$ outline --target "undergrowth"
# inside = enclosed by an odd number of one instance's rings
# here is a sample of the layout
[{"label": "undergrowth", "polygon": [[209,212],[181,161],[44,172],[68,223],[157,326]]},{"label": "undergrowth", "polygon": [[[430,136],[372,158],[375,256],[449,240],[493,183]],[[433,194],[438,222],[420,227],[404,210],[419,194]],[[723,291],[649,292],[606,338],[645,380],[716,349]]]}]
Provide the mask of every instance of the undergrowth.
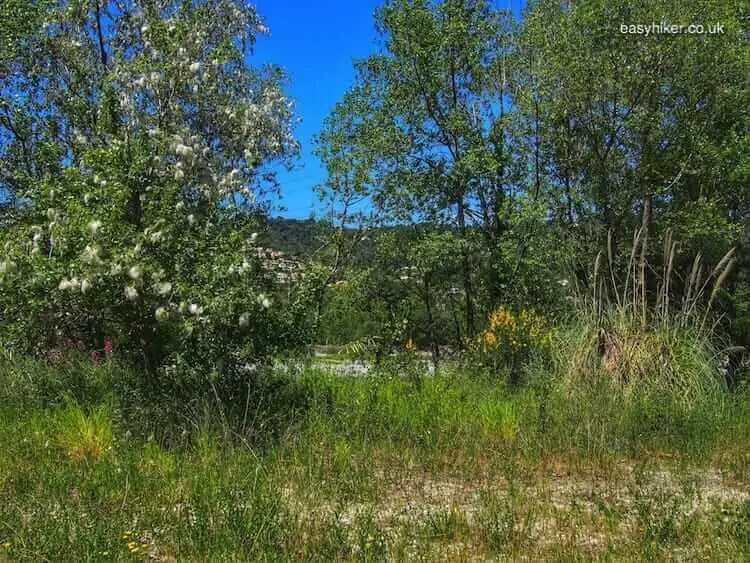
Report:
[{"label": "undergrowth", "polygon": [[[546,386],[537,382],[542,374],[528,374],[529,387],[507,388],[490,379],[447,367],[436,375],[417,378],[379,372],[377,376],[346,378],[313,368],[257,375],[233,396],[217,381],[213,393],[156,387],[139,374],[112,364],[51,367],[32,362],[7,360],[0,364],[0,519],[0,559],[272,559],[355,560],[468,558],[531,553],[540,559],[603,556],[635,558],[704,553],[709,548],[731,560],[748,555],[746,486],[750,472],[750,400],[745,392],[723,393],[718,400],[687,406],[678,398],[650,392],[631,397],[613,392],[611,380],[598,378],[572,392],[549,377]],[[565,539],[554,546],[544,540],[547,533]],[[670,489],[652,490],[668,474]],[[726,482],[716,485],[716,470]]]}]

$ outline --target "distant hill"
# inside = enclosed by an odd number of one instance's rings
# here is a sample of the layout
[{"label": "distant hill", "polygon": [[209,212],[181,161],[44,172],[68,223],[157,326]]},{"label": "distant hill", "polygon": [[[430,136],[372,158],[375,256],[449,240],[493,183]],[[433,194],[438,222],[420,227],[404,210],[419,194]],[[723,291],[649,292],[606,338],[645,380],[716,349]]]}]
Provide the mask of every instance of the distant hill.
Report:
[{"label": "distant hill", "polygon": [[[265,247],[281,251],[287,255],[298,259],[311,256],[317,251],[324,247],[332,232],[332,228],[330,224],[324,221],[311,219],[295,219],[279,217],[275,217],[267,219],[266,228],[261,238],[261,244]],[[354,259],[354,263],[365,264],[371,262],[374,252],[373,238],[369,239],[358,244]],[[375,228],[373,232],[374,237],[383,228]]]},{"label": "distant hill", "polygon": [[262,236],[263,246],[281,251],[290,256],[296,257],[309,256],[324,245],[327,233],[332,229],[327,223],[311,219],[295,219],[279,217],[269,218],[265,231]]}]

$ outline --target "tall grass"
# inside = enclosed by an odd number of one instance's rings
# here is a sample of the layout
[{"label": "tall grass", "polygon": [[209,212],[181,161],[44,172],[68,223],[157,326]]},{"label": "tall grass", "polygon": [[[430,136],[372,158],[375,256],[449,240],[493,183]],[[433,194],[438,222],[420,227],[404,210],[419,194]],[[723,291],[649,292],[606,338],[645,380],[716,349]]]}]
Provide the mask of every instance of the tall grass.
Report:
[{"label": "tall grass", "polygon": [[[515,557],[528,553],[539,559],[592,557],[581,536],[596,532],[606,538],[594,553],[612,552],[622,558],[657,557],[659,530],[671,530],[666,554],[707,546],[730,560],[747,554],[742,505],[734,501],[691,517],[701,531],[688,534],[682,519],[666,521],[674,511],[647,489],[657,468],[646,469],[643,486],[618,469],[620,462],[654,464],[654,452],[666,459],[687,459],[703,473],[719,458],[721,467],[742,482],[750,473],[750,462],[742,445],[750,443],[750,401],[729,401],[721,412],[686,411],[655,396],[638,402],[594,387],[569,397],[561,388],[509,390],[475,374],[452,370],[417,379],[396,373],[360,378],[343,378],[312,369],[265,375],[251,395],[228,398],[224,391],[190,398],[185,389],[180,395],[150,396],[140,375],[110,364],[64,371],[24,361],[0,363],[0,560],[162,559],[323,560],[422,560]],[[592,470],[616,487],[639,486],[610,497],[605,489],[595,499],[613,522],[606,527],[586,511],[594,501],[571,488],[578,480],[590,480]],[[680,493],[673,502],[681,515],[693,498]],[[278,415],[295,397],[292,419]],[[640,514],[617,495],[639,500]],[[560,548],[546,544],[545,536],[563,538]],[[573,473],[567,480],[548,482],[560,471]],[[648,527],[649,515],[658,515],[663,525]],[[669,469],[679,475],[688,470],[677,464]],[[276,430],[263,438],[257,435],[273,425]],[[727,509],[727,521],[716,516]]]},{"label": "tall grass", "polygon": [[[711,307],[722,284],[726,279],[734,263],[734,249],[730,250],[712,270],[704,266],[700,255],[695,257],[681,296],[676,293],[673,281],[677,246],[668,232],[665,238],[661,272],[657,272],[646,260],[646,238],[641,228],[635,235],[624,279],[618,281],[611,237],[609,237],[605,265],[602,251],[597,255],[588,289],[576,283],[574,299],[577,311],[575,319],[560,331],[553,347],[552,373],[569,394],[591,385],[592,380],[602,379],[610,383],[609,393],[617,393],[640,400],[646,397],[666,397],[689,409],[704,403],[719,404],[725,397],[725,385],[717,366],[721,351],[714,324],[709,322]],[[655,280],[655,291],[648,290]],[[647,272],[655,272],[652,280]]]}]

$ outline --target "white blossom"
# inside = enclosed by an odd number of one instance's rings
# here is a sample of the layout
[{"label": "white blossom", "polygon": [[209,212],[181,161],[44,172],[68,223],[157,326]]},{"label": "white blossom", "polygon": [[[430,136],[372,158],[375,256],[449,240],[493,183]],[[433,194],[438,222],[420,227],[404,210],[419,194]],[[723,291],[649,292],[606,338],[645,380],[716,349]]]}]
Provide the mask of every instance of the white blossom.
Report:
[{"label": "white blossom", "polygon": [[195,215],[193,214],[189,214],[187,218],[189,225],[193,226],[195,223]]},{"label": "white blossom", "polygon": [[136,280],[140,279],[142,275],[142,272],[141,268],[137,265],[130,267],[128,274],[131,279]]},{"label": "white blossom", "polygon": [[48,208],[46,212],[47,217],[50,221],[54,221],[56,216],[57,211],[53,208]]},{"label": "white blossom", "polygon": [[68,279],[64,278],[60,282],[58,286],[58,289],[62,291],[66,291],[71,289],[71,283]]},{"label": "white blossom", "polygon": [[250,316],[249,314],[245,312],[240,315],[239,320],[239,326],[244,328],[248,326],[250,321]]},{"label": "white blossom", "polygon": [[202,66],[200,62],[193,62],[190,66],[189,68],[191,72],[195,73],[199,72]]},{"label": "white blossom", "polygon": [[86,279],[84,279],[81,283],[80,289],[83,294],[87,293],[88,291],[92,286],[92,284],[90,280]]},{"label": "white blossom", "polygon": [[155,314],[155,318],[159,321],[166,321],[169,316],[169,314],[166,308],[161,306],[156,309]]},{"label": "white blossom", "polygon": [[189,313],[197,316],[202,314],[204,309],[196,304],[195,303],[191,303],[188,307],[188,311]]},{"label": "white blossom", "polygon": [[131,286],[127,286],[124,291],[125,295],[125,296],[128,300],[133,301],[138,298],[138,293],[136,289],[135,288]]},{"label": "white blossom", "polygon": [[183,171],[179,169],[178,168],[175,172],[175,178],[178,182],[179,181],[183,179],[185,175]]},{"label": "white blossom", "polygon": [[92,220],[87,226],[92,235],[95,235],[102,225],[102,222],[99,220]]},{"label": "white blossom", "polygon": [[[175,153],[181,156],[190,157],[193,153],[193,149],[190,147],[179,142],[175,147]],[[181,163],[177,163],[177,167],[181,167]]]},{"label": "white blossom", "polygon": [[160,296],[164,296],[170,293],[172,289],[172,285],[168,282],[163,282],[165,283],[160,283],[156,285],[156,291]]},{"label": "white blossom", "polygon": [[85,263],[89,264],[93,264],[98,263],[101,261],[99,256],[100,248],[97,246],[86,245],[82,254],[82,259]]}]

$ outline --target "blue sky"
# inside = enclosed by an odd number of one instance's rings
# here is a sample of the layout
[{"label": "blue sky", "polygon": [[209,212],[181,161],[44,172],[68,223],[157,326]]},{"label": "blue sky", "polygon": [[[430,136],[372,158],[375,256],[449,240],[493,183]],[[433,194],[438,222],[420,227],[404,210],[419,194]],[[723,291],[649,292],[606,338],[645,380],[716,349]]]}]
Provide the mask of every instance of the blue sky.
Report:
[{"label": "blue sky", "polygon": [[289,94],[295,102],[296,111],[302,120],[295,132],[301,146],[301,158],[293,171],[280,173],[283,199],[279,203],[288,209],[280,214],[291,217],[307,218],[314,209],[321,209],[312,187],[325,179],[325,173],[313,153],[313,138],[319,131],[326,116],[352,83],[354,59],[363,58],[375,50],[376,40],[372,14],[381,0],[256,0],[256,7],[270,30],[270,36],[261,38],[258,42],[253,60],[256,64],[270,62],[281,65],[290,75]]},{"label": "blue sky", "polygon": [[[364,58],[377,49],[373,12],[383,2],[375,0],[255,0],[256,7],[270,30],[270,36],[260,38],[251,62],[255,64],[274,63],[283,67],[291,77],[287,92],[295,102],[296,110],[303,122],[296,128],[296,135],[301,144],[301,158],[292,172],[281,171],[280,176],[283,199],[278,203],[287,209],[280,215],[305,219],[322,208],[312,188],[325,179],[325,173],[313,153],[313,138],[320,130],[323,120],[351,84],[353,77],[353,60]],[[516,14],[523,0],[495,0],[498,7],[512,7]]]}]

